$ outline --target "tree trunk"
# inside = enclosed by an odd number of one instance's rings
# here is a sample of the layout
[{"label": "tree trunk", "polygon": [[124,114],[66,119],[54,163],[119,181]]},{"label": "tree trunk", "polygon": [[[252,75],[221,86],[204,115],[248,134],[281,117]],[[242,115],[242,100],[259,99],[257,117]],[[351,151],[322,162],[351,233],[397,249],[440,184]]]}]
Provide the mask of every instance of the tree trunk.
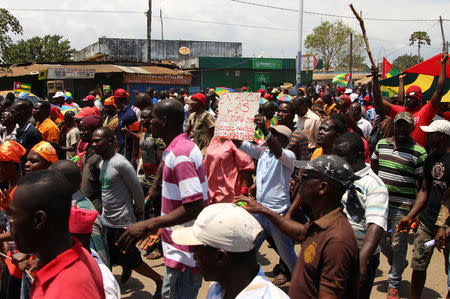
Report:
[{"label": "tree trunk", "polygon": [[420,45],[420,39],[418,42],[418,63],[420,63],[420,47],[421,43]]}]

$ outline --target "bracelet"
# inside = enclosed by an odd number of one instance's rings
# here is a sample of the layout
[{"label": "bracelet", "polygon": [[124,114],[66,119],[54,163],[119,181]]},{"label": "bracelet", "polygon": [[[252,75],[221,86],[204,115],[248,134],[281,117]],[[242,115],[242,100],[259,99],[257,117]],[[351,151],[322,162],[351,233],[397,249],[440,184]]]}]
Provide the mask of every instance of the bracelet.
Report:
[{"label": "bracelet", "polygon": [[266,141],[272,137],[272,133],[270,131],[268,135],[264,137],[265,142]]},{"label": "bracelet", "polygon": [[247,195],[249,190],[249,187],[241,187],[241,194]]}]

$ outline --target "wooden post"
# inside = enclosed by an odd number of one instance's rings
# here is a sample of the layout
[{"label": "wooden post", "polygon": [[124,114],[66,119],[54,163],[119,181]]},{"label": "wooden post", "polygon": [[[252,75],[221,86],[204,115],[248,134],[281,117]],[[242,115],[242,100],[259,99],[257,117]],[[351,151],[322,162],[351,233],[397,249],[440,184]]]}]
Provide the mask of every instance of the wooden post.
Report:
[{"label": "wooden post", "polygon": [[443,21],[441,16],[440,15],[439,19],[441,31],[442,38],[443,44],[443,52],[447,52],[448,50],[448,46],[445,40],[445,38],[443,28]]}]

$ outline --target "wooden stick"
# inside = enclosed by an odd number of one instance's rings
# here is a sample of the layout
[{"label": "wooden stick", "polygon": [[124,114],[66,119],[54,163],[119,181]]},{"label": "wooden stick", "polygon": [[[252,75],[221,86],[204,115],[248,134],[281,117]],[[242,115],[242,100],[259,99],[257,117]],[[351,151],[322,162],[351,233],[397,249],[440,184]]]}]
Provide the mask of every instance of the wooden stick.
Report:
[{"label": "wooden stick", "polygon": [[445,37],[443,27],[443,21],[441,15],[439,18],[441,32],[443,43],[443,52],[449,51],[448,50],[446,46],[446,44]]},{"label": "wooden stick", "polygon": [[[30,278],[33,283],[34,279],[34,278],[29,271],[30,270],[25,270],[25,272],[29,278]],[[0,251],[0,255],[8,259],[12,260],[12,257],[10,257],[7,255],[1,252]]]},{"label": "wooden stick", "polygon": [[357,19],[359,21],[363,36],[363,37],[368,55],[371,62],[372,66],[377,66],[372,56],[368,40],[365,28],[363,19],[362,18],[362,13],[361,11],[361,16],[358,14],[354,8],[352,4],[349,5],[353,13]]}]

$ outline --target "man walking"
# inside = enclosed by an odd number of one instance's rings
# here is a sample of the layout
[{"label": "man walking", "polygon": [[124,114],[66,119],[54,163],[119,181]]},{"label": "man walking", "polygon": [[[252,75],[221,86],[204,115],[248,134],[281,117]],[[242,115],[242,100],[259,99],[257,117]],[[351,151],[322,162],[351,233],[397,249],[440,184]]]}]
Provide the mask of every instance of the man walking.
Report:
[{"label": "man walking", "polygon": [[387,241],[387,235],[382,238],[381,245],[382,252],[386,256],[391,267],[388,277],[389,288],[388,289],[388,298],[399,298],[398,289],[402,280],[402,274],[408,263],[406,259],[407,247],[407,232],[396,232],[397,224],[407,215],[416,198],[417,188],[421,184],[424,173],[424,162],[427,155],[425,149],[419,145],[415,143],[411,136],[414,126],[414,118],[409,112],[400,112],[394,119],[394,137],[383,139],[379,141],[372,156],[372,168],[384,182],[389,192],[389,207],[388,226],[391,230],[391,241]]},{"label": "man walking", "polygon": [[110,254],[110,259],[111,265],[116,264],[122,266],[123,270],[121,280],[123,284],[128,280],[131,275],[131,269],[139,273],[154,280],[156,284],[156,292],[159,293],[162,286],[162,278],[146,264],[142,260],[139,250],[136,247],[124,254],[115,244],[119,237],[124,231],[124,227],[130,226],[143,216],[144,208],[144,195],[138,179],[133,167],[125,157],[115,152],[114,143],[115,140],[113,132],[107,128],[100,128],[93,132],[91,145],[95,153],[102,157],[100,164],[100,178],[102,193],[102,201],[103,205],[101,219],[105,227],[107,243]]},{"label": "man walking", "polygon": [[204,207],[209,204],[208,187],[205,168],[203,164],[203,157],[198,147],[183,132],[184,109],[180,101],[164,100],[157,103],[152,111],[151,130],[154,138],[162,138],[167,146],[163,156],[162,165],[162,196],[161,217],[152,218],[135,224],[127,228],[123,235],[118,239],[118,244],[126,251],[134,247],[137,241],[144,239],[149,234],[154,234],[158,228],[162,228],[161,235],[166,269],[162,294],[163,298],[196,298],[202,283],[202,276],[197,270],[192,247],[175,245],[171,237],[173,226],[180,225],[187,227],[192,226],[193,222]]}]

